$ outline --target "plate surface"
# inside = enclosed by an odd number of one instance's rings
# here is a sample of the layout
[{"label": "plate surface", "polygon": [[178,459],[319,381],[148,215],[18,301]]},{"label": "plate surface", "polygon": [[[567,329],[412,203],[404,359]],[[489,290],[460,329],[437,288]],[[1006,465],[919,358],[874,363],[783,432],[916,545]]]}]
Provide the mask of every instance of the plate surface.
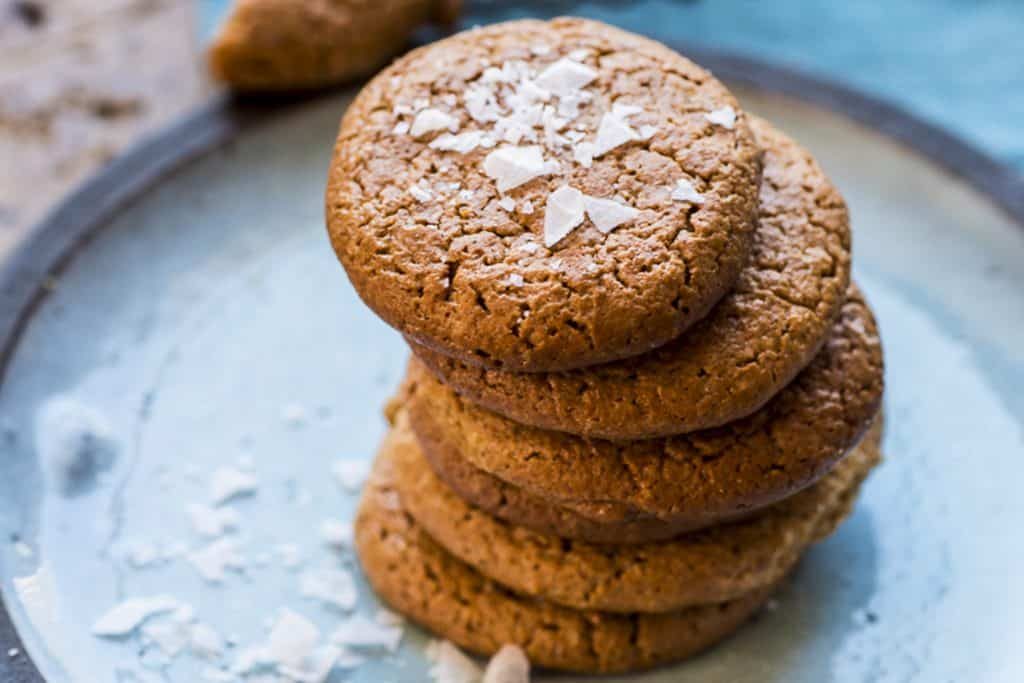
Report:
[{"label": "plate surface", "polygon": [[[200,618],[246,645],[262,640],[265,620],[285,605],[316,621],[327,634],[341,616],[299,596],[300,573],[308,568],[355,565],[351,555],[326,549],[315,531],[324,518],[349,519],[357,497],[332,481],[330,465],[341,457],[370,458],[384,429],[379,409],[400,376],[406,353],[400,338],[362,307],[332,255],[322,225],[322,188],[333,138],[347,95],[299,104],[242,131],[233,142],[182,167],[127,204],[114,196],[111,217],[69,260],[11,341],[0,396],[5,474],[0,483],[0,582],[5,605],[22,643],[0,622],[0,644],[21,650],[10,659],[0,652],[0,680],[37,681],[25,651],[48,681],[197,681],[204,663],[186,654],[165,665],[137,639],[110,642],[89,635],[94,619],[123,597],[171,593],[194,605]],[[833,538],[813,549],[771,610],[721,647],[683,666],[619,680],[742,683],[848,681],[1018,681],[1024,679],[1018,641],[1024,629],[1024,541],[1024,498],[1017,490],[1024,473],[1024,231],[992,198],[906,147],[831,112],[743,85],[734,88],[747,107],[779,124],[811,149],[844,192],[854,212],[856,273],[880,317],[888,363],[886,463],[872,478],[854,515]],[[258,494],[232,503],[243,518],[237,535],[250,568],[213,587],[181,557],[136,569],[130,558],[152,542],[162,552],[205,545],[190,529],[184,505],[206,499],[210,474],[218,465],[252,466],[259,480]],[[71,493],[59,491],[38,456],[37,429],[56,397],[88,408],[108,429],[118,451],[108,470],[80,477]],[[331,679],[368,682],[425,680],[424,633],[409,626],[400,652]],[[62,242],[50,231],[21,257],[51,261]],[[376,601],[360,579],[359,611],[372,616]],[[205,146],[179,135],[175,144]]]}]

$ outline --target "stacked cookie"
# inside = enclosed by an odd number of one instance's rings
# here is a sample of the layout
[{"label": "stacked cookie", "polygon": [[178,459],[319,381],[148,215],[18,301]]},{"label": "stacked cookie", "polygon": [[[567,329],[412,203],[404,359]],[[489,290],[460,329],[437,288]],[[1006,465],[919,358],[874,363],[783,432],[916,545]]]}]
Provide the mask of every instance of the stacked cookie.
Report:
[{"label": "stacked cookie", "polygon": [[845,203],[808,153],[768,123],[747,115],[713,76],[661,45],[592,21],[513,22],[461,34],[403,57],[364,88],[343,121],[329,178],[327,213],[332,244],[364,302],[407,337],[414,352],[403,387],[387,411],[393,427],[382,446],[357,519],[357,541],[365,572],[378,593],[397,610],[472,651],[487,654],[515,642],[540,666],[587,672],[632,671],[688,657],[731,633],[763,604],[811,544],[829,534],[850,510],[860,484],[878,459],[883,356],[871,312],[850,279],[850,231]]}]

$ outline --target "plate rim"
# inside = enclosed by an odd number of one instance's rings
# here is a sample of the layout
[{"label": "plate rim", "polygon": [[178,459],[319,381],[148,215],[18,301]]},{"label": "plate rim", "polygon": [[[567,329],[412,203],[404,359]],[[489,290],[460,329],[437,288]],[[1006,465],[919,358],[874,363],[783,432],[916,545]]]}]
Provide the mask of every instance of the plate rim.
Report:
[{"label": "plate rim", "polygon": [[[24,233],[0,264],[0,392],[4,389],[7,367],[31,318],[52,287],[51,283],[105,225],[168,178],[225,145],[253,126],[278,118],[300,104],[337,95],[339,89],[288,97],[237,97],[220,93],[173,123],[141,139],[105,167],[98,170],[50,210],[47,215]],[[791,98],[846,117],[900,143],[951,173],[991,200],[1024,231],[1024,175],[966,139],[894,103],[832,79],[812,75],[800,69],[733,52],[692,45],[676,40],[666,44],[707,68],[725,82]],[[0,594],[0,671],[10,683],[46,683],[22,642]],[[7,657],[8,650],[18,650],[18,657]]]}]

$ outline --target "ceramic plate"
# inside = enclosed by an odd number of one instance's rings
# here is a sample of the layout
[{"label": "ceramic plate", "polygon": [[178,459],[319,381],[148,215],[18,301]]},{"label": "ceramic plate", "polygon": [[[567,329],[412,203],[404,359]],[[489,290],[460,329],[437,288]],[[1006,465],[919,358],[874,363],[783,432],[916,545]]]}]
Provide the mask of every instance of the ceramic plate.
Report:
[{"label": "ceramic plate", "polygon": [[[1,274],[0,337],[4,345],[0,408],[4,470],[0,483],[0,584],[7,616],[0,616],[0,680],[17,682],[198,681],[207,664],[187,653],[171,660],[139,637],[100,640],[89,633],[94,620],[122,598],[170,594],[193,605],[199,618],[242,646],[263,640],[268,620],[285,606],[310,618],[327,634],[344,616],[300,595],[303,572],[355,564],[352,554],[327,549],[316,532],[323,519],[349,520],[358,497],[331,477],[332,464],[343,458],[370,459],[385,427],[379,409],[399,379],[406,354],[401,339],[360,304],[328,246],[322,222],[322,191],[332,141],[350,94],[343,93],[261,111],[220,102],[116,163],[58,210],[10,259]],[[886,464],[871,477],[855,513],[834,537],[814,548],[768,610],[734,638],[687,664],[619,681],[713,682],[1024,681],[1020,649],[1024,623],[1024,498],[1018,490],[1024,477],[1024,211],[1020,179],[957,141],[869,98],[763,65],[700,53],[733,87],[749,109],[774,121],[810,148],[846,194],[854,216],[856,274],[880,317],[888,361]],[[235,537],[247,566],[215,586],[202,579],[186,556],[207,543],[191,529],[184,506],[206,500],[213,471],[223,465],[254,472],[259,491],[231,503],[241,517]],[[425,633],[410,625],[399,650],[331,679],[370,683],[426,680]],[[61,414],[93,427],[95,465],[61,480],[46,455]],[[360,578],[357,613],[372,615],[379,604]]]}]

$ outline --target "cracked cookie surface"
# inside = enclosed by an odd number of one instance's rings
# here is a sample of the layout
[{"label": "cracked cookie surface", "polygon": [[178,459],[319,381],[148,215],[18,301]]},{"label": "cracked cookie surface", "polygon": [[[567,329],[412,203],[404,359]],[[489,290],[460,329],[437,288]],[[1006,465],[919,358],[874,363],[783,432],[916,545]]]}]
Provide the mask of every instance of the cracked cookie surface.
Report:
[{"label": "cracked cookie surface", "polygon": [[445,550],[511,590],[573,608],[620,612],[663,612],[711,602],[726,602],[777,582],[790,571],[810,544],[829,535],[848,513],[863,480],[879,460],[879,430],[872,430],[855,450],[815,485],[741,522],[723,525],[661,542],[624,546],[596,545],[535,532],[497,518],[465,502],[433,472],[408,427],[400,420],[382,445],[379,456],[391,460],[395,475],[395,485],[409,514]]},{"label": "cracked cookie surface", "polygon": [[[328,230],[335,250],[360,296],[381,318],[419,344],[469,363],[529,372],[571,369],[642,354],[675,338],[709,311],[734,283],[749,254],[757,208],[762,157],[746,118],[729,92],[707,72],[660,44],[592,21],[560,18],[551,22],[519,21],[473,30],[410,53],[375,78],[356,99],[343,120],[329,174],[326,204]],[[561,87],[574,69],[595,74],[573,120],[552,137],[593,140],[615,105],[629,105],[629,140],[594,159],[589,167],[577,161],[578,144],[550,143],[546,127],[541,139],[513,144],[499,139],[493,149],[479,146],[464,153],[431,147],[442,135],[488,132],[493,123],[482,124],[470,114],[463,98],[487,79],[502,79],[505,64],[525,64],[508,70],[541,75],[561,60],[573,62],[551,87]],[[563,185],[595,198],[615,200],[637,211],[634,218],[606,233],[587,219],[550,248],[545,239],[548,199]],[[542,149],[546,171],[503,193],[485,167],[492,152],[515,146]],[[727,126],[709,120],[710,111],[734,112],[736,120]],[[699,199],[672,198],[679,182],[689,183]],[[474,115],[485,120],[494,112],[486,109]]]},{"label": "cracked cookie surface", "polygon": [[679,338],[647,354],[609,364],[558,373],[507,373],[470,364],[412,343],[418,357],[446,383],[471,400],[520,423],[590,437],[625,440],[659,437],[716,427],[754,413],[810,362],[827,336],[843,302],[850,279],[850,230],[846,203],[808,152],[763,120],[751,117],[751,126],[765,154],[758,223],[750,259],[733,288],[706,317]]},{"label": "cracked cookie surface", "polygon": [[425,452],[443,449],[508,482],[600,521],[621,521],[651,516],[695,529],[770,505],[817,481],[858,442],[879,410],[883,389],[883,355],[873,316],[853,285],[827,343],[806,370],[757,413],[722,427],[661,439],[627,442],[590,439],[523,426],[468,402],[433,377],[418,360],[412,359],[404,392],[411,424]]},{"label": "cracked cookie surface", "polygon": [[442,549],[409,515],[394,485],[394,471],[387,459],[378,459],[363,494],[355,524],[355,539],[361,565],[372,587],[393,609],[470,652],[490,656],[508,642],[521,646],[534,666],[584,673],[618,673],[643,670],[689,658],[726,638],[748,620],[770,596],[774,587],[760,589],[733,601],[656,614],[617,614],[595,611],[577,611],[510,592]]}]

